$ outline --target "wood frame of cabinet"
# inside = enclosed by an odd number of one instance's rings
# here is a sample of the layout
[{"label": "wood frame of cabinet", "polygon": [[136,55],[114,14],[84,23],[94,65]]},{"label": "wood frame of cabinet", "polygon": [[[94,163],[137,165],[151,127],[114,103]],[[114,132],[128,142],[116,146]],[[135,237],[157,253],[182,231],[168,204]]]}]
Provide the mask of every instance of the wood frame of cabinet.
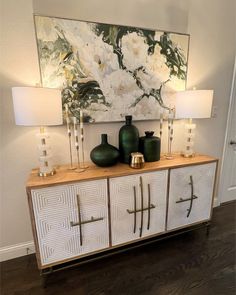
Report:
[{"label": "wood frame of cabinet", "polygon": [[[175,155],[173,160],[169,160],[162,158],[159,162],[146,163],[144,169],[133,169],[123,163],[110,168],[100,168],[91,164],[89,165],[89,169],[83,173],[78,173],[68,170],[68,166],[60,166],[56,175],[46,178],[41,178],[37,176],[37,169],[33,170],[27,182],[26,186],[32,229],[36,252],[37,263],[40,270],[46,270],[58,265],[66,263],[70,261],[72,262],[81,258],[85,258],[92,255],[97,254],[129,245],[163,235],[186,228],[205,223],[210,221],[212,216],[213,204],[216,187],[216,181],[218,165],[218,159],[203,155],[199,155],[193,158],[184,158],[179,155]],[[95,180],[98,179],[107,179],[108,210],[109,238],[109,247],[100,250],[77,256],[54,263],[42,265],[40,256],[38,238],[33,207],[31,192],[32,189],[38,189],[53,186],[67,184],[71,184],[83,181],[88,181]],[[145,173],[155,171],[159,171],[161,170],[168,170],[167,181],[166,204],[165,231],[160,233],[139,238],[135,240],[117,245],[112,245],[111,220],[111,212],[110,187],[109,182],[111,178]],[[170,175],[172,169],[190,166],[202,165],[215,162],[216,164],[210,213],[210,218],[203,220],[177,228],[171,230],[167,230],[167,223],[169,204]]]}]

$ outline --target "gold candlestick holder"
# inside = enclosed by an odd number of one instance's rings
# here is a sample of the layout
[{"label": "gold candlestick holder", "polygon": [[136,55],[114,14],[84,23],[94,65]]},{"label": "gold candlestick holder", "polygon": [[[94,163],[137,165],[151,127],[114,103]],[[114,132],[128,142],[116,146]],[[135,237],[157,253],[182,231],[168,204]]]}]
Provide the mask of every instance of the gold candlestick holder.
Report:
[{"label": "gold candlestick holder", "polygon": [[76,168],[77,167],[73,166],[73,162],[72,147],[72,139],[71,128],[71,124],[69,114],[68,106],[66,105],[65,109],[66,111],[66,119],[67,129],[69,145],[69,150],[70,164],[70,168],[69,166],[68,170],[75,170]]},{"label": "gold candlestick holder", "polygon": [[75,172],[79,172],[77,173],[83,172],[86,170],[82,168],[81,167],[79,151],[79,139],[78,132],[77,121],[76,117],[73,117],[74,129],[74,139],[76,152],[77,158],[77,169],[76,167]]},{"label": "gold candlestick holder", "polygon": [[84,111],[80,110],[80,132],[81,142],[82,158],[82,163],[81,168],[83,169],[87,169],[89,166],[85,164],[84,148],[84,131],[83,122],[84,124],[83,119],[84,121],[83,116],[83,112]]},{"label": "gold candlestick holder", "polygon": [[166,155],[165,156],[166,159],[173,159],[172,149],[173,137],[174,131],[173,133],[173,128],[175,113],[175,108],[171,108],[169,109],[168,120],[168,151]]},{"label": "gold candlestick holder", "polygon": [[[160,132],[159,130],[160,142],[162,140],[163,128],[163,119],[164,117],[163,110],[161,110],[160,115]],[[161,145],[162,147],[162,144]]]}]

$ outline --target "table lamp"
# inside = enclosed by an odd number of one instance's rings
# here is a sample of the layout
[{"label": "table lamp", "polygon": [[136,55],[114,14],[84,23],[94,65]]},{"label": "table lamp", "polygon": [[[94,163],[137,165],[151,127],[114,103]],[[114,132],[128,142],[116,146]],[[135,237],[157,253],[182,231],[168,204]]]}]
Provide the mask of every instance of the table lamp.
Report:
[{"label": "table lamp", "polygon": [[185,148],[182,154],[185,157],[192,157],[195,155],[194,150],[194,138],[195,136],[194,129],[196,129],[196,124],[192,124],[192,119],[203,118],[210,118],[211,114],[213,95],[213,90],[187,90],[181,91],[176,93],[176,114],[175,119],[189,119],[189,122],[185,126]]},{"label": "table lamp", "polygon": [[53,168],[51,158],[52,158],[51,149],[48,143],[49,134],[45,132],[45,126],[57,125],[61,125],[63,121],[62,116],[62,110],[61,91],[57,89],[44,88],[40,87],[13,87],[12,90],[13,102],[15,118],[16,125],[31,126],[39,126],[40,128],[38,135],[37,133],[39,156],[39,171],[38,175],[46,177],[47,176],[53,175],[57,172]]}]

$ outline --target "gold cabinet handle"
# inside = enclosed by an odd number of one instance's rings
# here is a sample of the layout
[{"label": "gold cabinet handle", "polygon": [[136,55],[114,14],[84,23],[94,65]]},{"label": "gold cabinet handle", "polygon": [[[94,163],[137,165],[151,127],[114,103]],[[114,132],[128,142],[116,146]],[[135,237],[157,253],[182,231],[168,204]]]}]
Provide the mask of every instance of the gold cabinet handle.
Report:
[{"label": "gold cabinet handle", "polygon": [[151,229],[150,228],[150,211],[151,199],[151,195],[150,184],[148,184],[148,217],[147,230]]},{"label": "gold cabinet handle", "polygon": [[81,218],[80,205],[80,201],[79,194],[76,195],[77,199],[78,215],[79,220],[79,224],[80,240],[80,245],[82,246],[83,241],[82,232],[82,228],[81,223],[82,219]]},{"label": "gold cabinet handle", "polygon": [[143,190],[143,180],[141,175],[140,177],[140,181],[141,197],[141,217],[140,232],[139,237],[142,237],[143,225],[143,213],[144,205]]},{"label": "gold cabinet handle", "polygon": [[146,207],[142,209],[136,209],[136,211],[127,209],[127,212],[130,214],[134,214],[135,212],[138,213],[138,212],[150,210],[156,208],[156,206],[152,204],[150,204],[150,207]]},{"label": "gold cabinet handle", "polygon": [[193,203],[193,199],[194,200],[198,198],[195,194],[194,196],[194,187],[193,178],[191,174],[190,176],[190,180],[189,184],[191,187],[191,194],[190,198],[185,199],[181,198],[177,201],[176,202],[176,203],[180,203],[188,201],[190,201],[190,205],[188,209],[187,210],[188,214],[187,212],[187,218],[189,217],[192,210]]},{"label": "gold cabinet handle", "polygon": [[156,206],[152,204],[151,203],[151,195],[150,184],[148,184],[148,207],[144,208],[143,203],[143,186],[142,177],[140,177],[141,196],[141,209],[137,209],[137,200],[136,193],[136,189],[135,185],[133,188],[134,192],[134,210],[131,210],[127,209],[127,212],[130,214],[134,214],[134,226],[133,233],[137,232],[136,231],[137,215],[138,212],[141,212],[141,220],[140,233],[140,237],[142,236],[143,224],[143,213],[144,211],[148,211],[148,217],[147,230],[151,229],[150,228],[150,219],[151,211],[149,210],[156,208]]},{"label": "gold cabinet handle", "polygon": [[82,229],[82,225],[84,224],[100,221],[104,219],[103,217],[99,218],[95,218],[92,216],[90,220],[88,220],[82,221],[81,214],[81,210],[79,194],[76,195],[77,200],[78,216],[79,221],[77,222],[75,222],[71,221],[70,223],[71,227],[78,226],[79,226],[80,240],[80,246],[82,246],[83,242]]},{"label": "gold cabinet handle", "polygon": [[92,216],[91,215],[91,219],[80,222],[82,223],[78,222],[72,222],[71,220],[70,224],[72,227],[75,226],[86,224],[94,222],[100,221],[104,219],[103,217],[99,218],[95,218]]},{"label": "gold cabinet handle", "polygon": [[137,209],[137,205],[136,202],[137,204],[136,193],[136,188],[137,187],[133,186],[134,194],[134,226],[133,233],[137,232],[136,231],[136,221],[137,215],[136,212],[137,214],[137,210],[136,207]]},{"label": "gold cabinet handle", "polygon": [[192,174],[190,177],[190,183],[189,183],[191,187],[191,193],[190,206],[188,210],[186,211],[188,211],[187,215],[187,219],[188,218],[191,212],[194,198],[195,197],[194,194],[193,179]]},{"label": "gold cabinet handle", "polygon": [[[184,202],[192,200],[190,199],[192,198],[183,199],[181,196],[180,199],[176,201],[176,203],[180,203]],[[193,196],[193,200],[199,198],[197,196]]]}]

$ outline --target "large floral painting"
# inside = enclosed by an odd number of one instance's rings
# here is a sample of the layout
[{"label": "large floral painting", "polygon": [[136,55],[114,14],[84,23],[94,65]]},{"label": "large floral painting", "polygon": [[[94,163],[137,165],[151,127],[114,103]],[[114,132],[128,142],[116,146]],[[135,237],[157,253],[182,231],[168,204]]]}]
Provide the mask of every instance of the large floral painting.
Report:
[{"label": "large floral painting", "polygon": [[188,35],[158,31],[133,27],[88,22],[40,16],[35,16],[35,22],[42,86],[62,89],[63,107],[67,104],[72,114],[78,117],[80,108],[84,110],[86,122],[93,122],[122,121],[125,115],[129,114],[133,116],[134,120],[147,120],[158,119],[160,108],[168,108],[172,91],[185,89],[187,70],[187,59],[189,39]]}]

